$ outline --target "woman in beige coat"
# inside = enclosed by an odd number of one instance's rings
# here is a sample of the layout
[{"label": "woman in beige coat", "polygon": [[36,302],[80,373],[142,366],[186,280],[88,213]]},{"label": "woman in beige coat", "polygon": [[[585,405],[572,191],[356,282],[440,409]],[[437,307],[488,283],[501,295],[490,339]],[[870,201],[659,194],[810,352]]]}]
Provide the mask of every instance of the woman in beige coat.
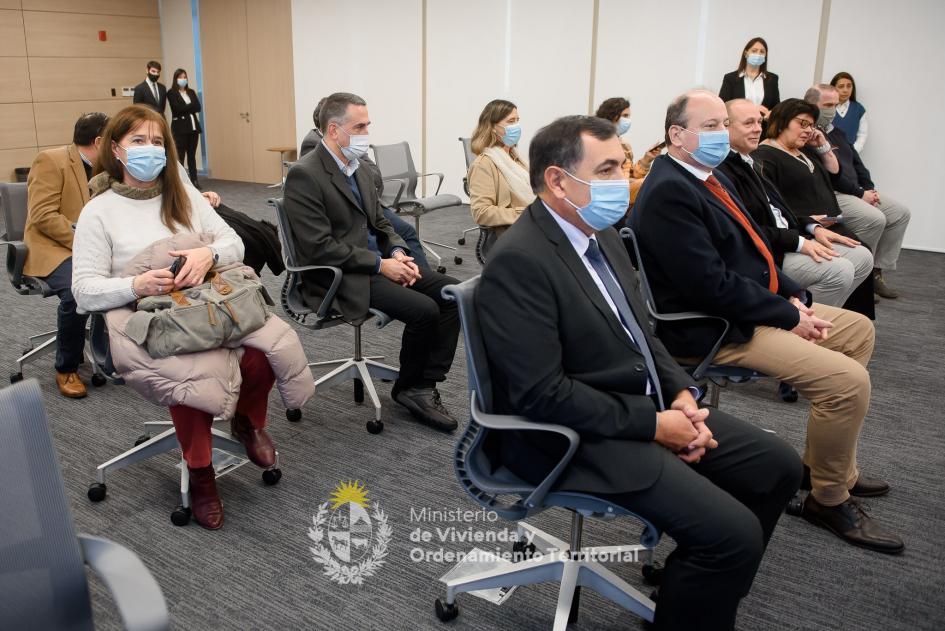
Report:
[{"label": "woman in beige coat", "polygon": [[535,198],[529,182],[528,166],[520,159],[516,149],[521,133],[518,111],[514,104],[505,100],[497,99],[488,103],[483,110],[471,139],[471,150],[478,156],[469,167],[468,178],[471,211],[474,221],[480,226],[492,228],[497,238],[509,227]]}]

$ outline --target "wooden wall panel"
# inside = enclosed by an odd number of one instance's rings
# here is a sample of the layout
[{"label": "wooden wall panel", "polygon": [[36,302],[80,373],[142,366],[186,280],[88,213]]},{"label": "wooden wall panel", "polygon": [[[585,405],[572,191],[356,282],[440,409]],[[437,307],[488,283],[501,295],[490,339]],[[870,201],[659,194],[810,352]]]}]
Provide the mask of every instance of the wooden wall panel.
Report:
[{"label": "wooden wall panel", "polygon": [[23,12],[16,10],[0,10],[0,56],[24,56],[27,54],[24,36],[23,19]]},{"label": "wooden wall panel", "polygon": [[15,181],[14,169],[20,167],[30,167],[37,152],[36,147],[0,150],[0,181]]},{"label": "wooden wall panel", "polygon": [[[112,98],[121,98],[121,87],[132,87],[144,80],[148,58],[128,59],[88,58],[71,59],[61,58],[36,58],[30,57],[29,62],[33,97],[34,101],[98,100]],[[116,89],[116,97],[111,96],[111,89]]]},{"label": "wooden wall panel", "polygon": [[82,113],[103,112],[111,116],[132,103],[131,98],[91,101],[78,101],[35,103],[34,108],[37,144],[41,146],[55,145],[59,146],[71,143],[75,122]]},{"label": "wooden wall panel", "polygon": [[[154,18],[23,11],[23,16],[29,57],[159,57],[161,53],[160,19]],[[106,30],[107,40],[103,42],[98,39],[99,30]]]},{"label": "wooden wall panel", "polygon": [[20,0],[0,0],[0,9],[14,9],[18,10],[21,9],[21,4]]},{"label": "wooden wall panel", "polygon": [[[107,15],[121,15],[151,17],[159,17],[158,0],[22,0],[22,8],[26,10]],[[12,0],[0,0],[1,2]]]},{"label": "wooden wall panel", "polygon": [[31,93],[27,57],[5,57],[0,59],[0,103],[31,102]]},{"label": "wooden wall panel", "polygon": [[14,104],[0,104],[0,149],[11,149],[33,147],[37,145],[36,138],[33,105],[29,103],[16,103]]}]

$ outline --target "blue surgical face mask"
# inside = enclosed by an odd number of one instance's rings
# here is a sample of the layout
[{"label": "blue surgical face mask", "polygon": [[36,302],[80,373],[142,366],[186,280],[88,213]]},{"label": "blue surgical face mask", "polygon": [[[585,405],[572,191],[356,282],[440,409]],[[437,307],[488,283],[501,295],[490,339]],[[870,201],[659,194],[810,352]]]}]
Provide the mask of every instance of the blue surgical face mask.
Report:
[{"label": "blue surgical face mask", "polygon": [[626,213],[629,206],[630,196],[629,183],[626,179],[612,180],[599,180],[585,181],[564,170],[569,177],[590,187],[591,199],[587,206],[579,207],[565,197],[565,201],[576,209],[581,219],[595,231],[603,230],[617,223]]},{"label": "blue surgical face mask", "polygon": [[181,88],[186,88],[188,84],[188,80],[185,78],[181,78],[177,79],[177,85]]},{"label": "blue surgical face mask", "polygon": [[621,117],[617,123],[617,135],[620,136],[624,135],[630,129],[631,125],[631,119],[628,117]]},{"label": "blue surgical face mask", "polygon": [[681,128],[685,131],[692,134],[697,134],[699,138],[699,146],[693,153],[683,149],[698,162],[709,169],[713,169],[723,162],[730,152],[730,145],[729,134],[727,130],[694,132],[685,128]]},{"label": "blue surgical face mask", "polygon": [[340,147],[343,154],[349,161],[357,160],[366,154],[370,145],[370,138],[368,134],[360,135],[353,135],[346,131],[339,125],[339,129],[349,137],[349,145],[346,147]]},{"label": "blue surgical face mask", "polygon": [[747,61],[748,65],[755,67],[760,67],[765,62],[766,56],[761,54],[748,54]]},{"label": "blue surgical face mask", "polygon": [[516,146],[520,140],[522,131],[520,126],[517,122],[516,124],[509,124],[505,126],[503,135],[501,139],[502,143],[508,147]]},{"label": "blue surgical face mask", "polygon": [[164,147],[152,145],[143,146],[134,146],[126,148],[127,161],[122,162],[128,173],[137,180],[143,182],[153,182],[165,168],[166,162],[166,155]]}]

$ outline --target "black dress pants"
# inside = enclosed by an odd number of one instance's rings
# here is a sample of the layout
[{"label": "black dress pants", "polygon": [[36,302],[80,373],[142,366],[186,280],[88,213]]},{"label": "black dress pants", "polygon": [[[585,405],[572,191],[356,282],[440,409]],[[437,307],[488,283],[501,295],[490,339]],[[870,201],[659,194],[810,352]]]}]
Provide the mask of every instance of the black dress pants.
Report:
[{"label": "black dress pants", "polygon": [[433,387],[435,383],[444,381],[453,361],[460,327],[458,312],[455,302],[447,300],[441,296],[442,287],[460,282],[453,278],[433,271],[427,268],[420,268],[422,276],[412,287],[404,287],[379,274],[371,276],[370,293],[370,306],[384,312],[393,318],[405,323],[400,354],[399,377],[393,388],[394,392],[413,387]]},{"label": "black dress pants", "polygon": [[775,436],[718,410],[712,410],[707,424],[720,444],[697,464],[688,465],[665,449],[662,473],[653,486],[641,491],[610,496],[609,499],[647,519],[675,541],[677,546],[667,559],[655,615],[655,628],[661,630],[716,631],[733,630],[739,601],[748,594],[765,549],[782,511],[799,487],[802,469],[801,462],[795,450]]},{"label": "black dress pants", "polygon": [[79,365],[83,360],[83,354],[85,343],[85,328],[89,315],[77,313],[77,306],[71,290],[72,280],[72,256],[62,262],[52,273],[43,279],[60,300],[57,312],[57,331],[55,369],[60,373],[67,373],[76,372]]},{"label": "black dress pants", "polygon": [[174,134],[174,140],[180,164],[185,165],[185,158],[190,180],[196,187],[197,179],[196,152],[199,139],[199,133],[194,132],[183,134]]}]

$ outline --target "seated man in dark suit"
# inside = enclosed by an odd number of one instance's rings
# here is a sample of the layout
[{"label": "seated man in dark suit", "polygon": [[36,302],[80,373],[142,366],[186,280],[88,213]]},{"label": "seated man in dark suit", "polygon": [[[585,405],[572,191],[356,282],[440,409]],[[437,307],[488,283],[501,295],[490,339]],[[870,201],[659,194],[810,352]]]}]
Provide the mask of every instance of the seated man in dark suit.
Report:
[{"label": "seated man in dark suit", "polygon": [[[369,145],[367,132],[370,121],[364,100],[350,93],[338,93],[328,96],[320,111],[319,126],[326,133],[321,143],[289,169],[284,190],[284,208],[294,234],[301,265],[324,265],[340,267],[344,274],[333,305],[348,321],[363,319],[371,308],[376,308],[405,323],[400,356],[399,377],[392,388],[391,397],[408,409],[416,419],[443,431],[453,431],[458,424],[442,404],[436,383],[445,380],[454,356],[460,324],[455,303],[442,298],[441,289],[457,280],[418,266],[383,214],[371,174],[359,167]],[[328,289],[331,276],[317,272],[306,272],[301,293],[315,309]]]},{"label": "seated man in dark suit", "polygon": [[[857,440],[870,400],[870,378],[866,366],[873,352],[874,334],[872,323],[860,314],[816,303],[810,308],[798,298],[807,293],[777,268],[769,245],[725,176],[712,171],[729,155],[726,106],[716,95],[699,89],[676,98],[667,110],[665,129],[669,153],[656,159],[629,221],[639,237],[643,262],[659,312],[701,311],[729,320],[731,328],[715,359],[717,363],[750,368],[791,384],[811,403],[804,460],[813,490],[804,501],[803,517],[851,543],[880,552],[898,553],[905,549],[901,539],[872,519],[851,496],[878,496],[889,492],[888,483],[861,475],[856,462]],[[708,320],[704,323],[661,323],[659,333],[668,350],[677,357],[705,356],[720,331]]]},{"label": "seated man in dark suit", "polygon": [[805,216],[796,217],[781,197],[774,184],[767,180],[750,155],[758,147],[761,131],[761,115],[759,107],[747,99],[736,99],[726,103],[729,120],[730,153],[716,169],[729,178],[752,219],[756,222],[770,245],[776,263],[790,278],[809,291],[818,303],[834,306],[843,306],[856,287],[871,274],[873,262],[871,253],[854,239],[827,229],[811,217]]},{"label": "seated man in dark suit", "polygon": [[[740,600],[749,590],[764,550],[784,506],[798,488],[802,468],[795,452],[774,436],[721,412],[698,408],[692,393],[695,384],[670,356],[650,327],[636,274],[612,225],[625,215],[630,189],[621,169],[625,156],[613,123],[586,115],[561,118],[539,131],[529,145],[530,183],[538,197],[497,243],[484,270],[476,302],[493,381],[496,412],[523,415],[533,421],[566,425],[579,432],[582,443],[555,488],[606,497],[647,519],[678,542],[668,559],[657,605],[655,623],[658,629],[732,629]],[[537,485],[561,457],[565,446],[543,432],[502,433],[499,453],[504,464],[521,477]]]},{"label": "seated man in dark suit", "polygon": [[[392,226],[397,235],[401,237],[408,246],[417,265],[423,268],[430,268],[416,229],[409,223],[403,219],[391,208],[382,206],[384,216]],[[318,121],[321,107],[327,97],[323,97],[317,105],[313,113],[314,126],[305,137],[300,146],[299,157],[303,157],[319,145],[323,137]],[[360,160],[361,164],[369,170],[378,192],[379,197],[383,193],[384,185],[380,171],[376,164],[365,154]]]}]

